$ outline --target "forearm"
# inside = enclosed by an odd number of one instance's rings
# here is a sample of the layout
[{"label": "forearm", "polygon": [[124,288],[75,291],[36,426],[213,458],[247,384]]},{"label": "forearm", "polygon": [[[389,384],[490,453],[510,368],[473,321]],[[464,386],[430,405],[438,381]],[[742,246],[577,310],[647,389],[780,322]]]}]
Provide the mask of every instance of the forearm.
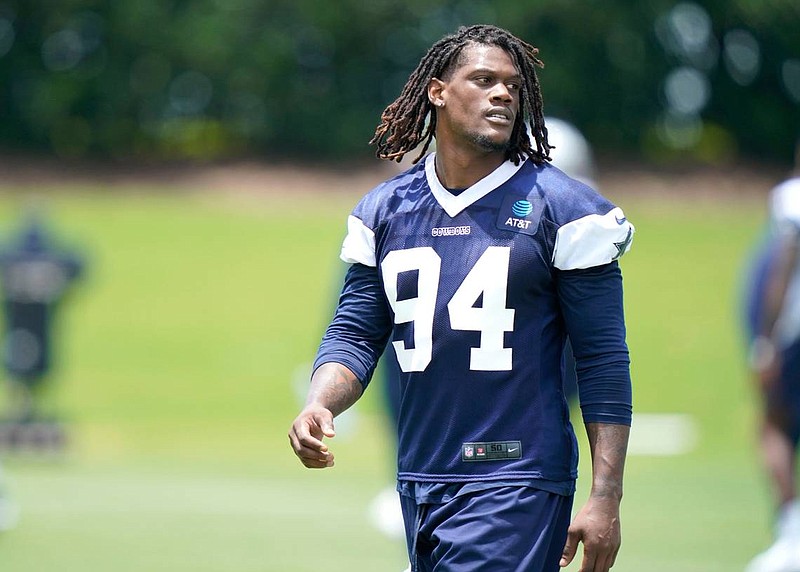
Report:
[{"label": "forearm", "polygon": [[355,375],[347,367],[335,362],[326,362],[313,372],[305,406],[293,423],[288,435],[293,450],[303,464],[309,468],[325,468],[334,466],[334,456],[323,439],[335,437],[333,418],[355,403],[362,393],[362,387]]},{"label": "forearm", "polygon": [[328,362],[319,366],[313,373],[306,401],[306,406],[317,404],[331,411],[335,417],[354,404],[361,396],[363,388],[356,376],[350,369],[341,364],[333,362]]},{"label": "forearm", "polygon": [[623,480],[624,468],[630,431],[630,426],[600,423],[587,423],[586,427],[592,460],[592,468],[593,476],[591,496],[598,499],[606,499],[620,502],[623,494]]},{"label": "forearm", "polygon": [[568,536],[560,564],[562,568],[570,564],[576,553],[578,542],[584,542],[584,555],[580,571],[607,572],[613,565],[621,543],[620,516],[620,504],[623,492],[622,481],[630,426],[593,422],[586,425],[592,460],[592,470],[593,476],[591,492],[586,505],[579,511],[569,529]]}]

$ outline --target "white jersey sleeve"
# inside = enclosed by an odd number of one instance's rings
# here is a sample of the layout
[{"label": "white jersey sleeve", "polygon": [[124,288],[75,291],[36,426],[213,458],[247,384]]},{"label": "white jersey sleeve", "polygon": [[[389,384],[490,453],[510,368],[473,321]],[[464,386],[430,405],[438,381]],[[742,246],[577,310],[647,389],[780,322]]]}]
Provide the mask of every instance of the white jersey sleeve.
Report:
[{"label": "white jersey sleeve", "polygon": [[800,177],[796,177],[787,180],[773,188],[770,194],[770,215],[775,229],[779,234],[792,233],[797,233],[800,229]]},{"label": "white jersey sleeve", "polygon": [[623,212],[618,206],[604,214],[590,214],[565,224],[558,229],[553,252],[553,265],[560,270],[584,269],[609,263],[625,254],[630,248],[635,228],[626,218]]},{"label": "white jersey sleeve", "polygon": [[351,214],[348,218],[348,231],[341,248],[340,258],[347,263],[358,263],[372,267],[376,267],[375,240],[375,233],[365,225],[363,221]]}]

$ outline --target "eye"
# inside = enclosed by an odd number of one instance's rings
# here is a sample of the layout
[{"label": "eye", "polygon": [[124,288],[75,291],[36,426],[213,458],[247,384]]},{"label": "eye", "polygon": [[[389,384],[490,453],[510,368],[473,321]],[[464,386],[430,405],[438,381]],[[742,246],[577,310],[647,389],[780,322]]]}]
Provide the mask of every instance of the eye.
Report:
[{"label": "eye", "polygon": [[518,92],[521,88],[521,86],[519,83],[515,82],[510,82],[506,84],[507,89],[510,91]]}]

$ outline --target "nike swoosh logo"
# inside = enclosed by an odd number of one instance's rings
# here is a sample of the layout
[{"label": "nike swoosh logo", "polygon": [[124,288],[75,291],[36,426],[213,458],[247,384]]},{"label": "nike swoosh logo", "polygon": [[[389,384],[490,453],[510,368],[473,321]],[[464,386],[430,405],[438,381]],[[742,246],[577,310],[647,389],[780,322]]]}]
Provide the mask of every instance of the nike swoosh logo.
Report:
[{"label": "nike swoosh logo", "polygon": [[620,218],[615,215],[615,219],[617,223],[617,224],[621,225],[627,221],[626,217],[624,217]]},{"label": "nike swoosh logo", "polygon": [[514,452],[518,450],[518,448],[510,448],[506,451],[509,453],[510,453]]}]

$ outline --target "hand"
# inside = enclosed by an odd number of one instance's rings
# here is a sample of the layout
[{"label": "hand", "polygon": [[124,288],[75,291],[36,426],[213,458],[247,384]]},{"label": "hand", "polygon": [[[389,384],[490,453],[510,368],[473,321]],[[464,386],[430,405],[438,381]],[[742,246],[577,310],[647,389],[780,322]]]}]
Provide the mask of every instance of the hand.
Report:
[{"label": "hand", "polygon": [[757,384],[763,394],[768,394],[776,387],[781,374],[782,366],[782,361],[780,356],[776,353],[769,362],[765,363],[762,368],[756,371],[756,378]]},{"label": "hand", "polygon": [[765,393],[772,391],[775,387],[780,377],[781,371],[781,362],[777,355],[767,366],[757,372],[756,375],[757,384],[761,391]]},{"label": "hand", "polygon": [[782,366],[781,357],[774,343],[768,338],[764,336],[759,336],[753,341],[750,352],[750,361],[751,367],[755,374],[756,382],[762,392],[768,392],[774,387],[780,375]]},{"label": "hand", "polygon": [[327,445],[321,440],[325,437],[333,438],[335,434],[332,411],[316,404],[312,404],[305,407],[294,421],[288,435],[290,443],[295,453],[303,464],[308,468],[324,468],[334,466],[334,456],[328,449]]},{"label": "hand", "polygon": [[611,498],[591,498],[577,515],[568,530],[568,535],[560,563],[561,568],[568,566],[575,556],[579,541],[584,543],[583,559],[579,572],[608,572],[614,564],[621,544],[621,537],[619,517],[619,502]]}]

